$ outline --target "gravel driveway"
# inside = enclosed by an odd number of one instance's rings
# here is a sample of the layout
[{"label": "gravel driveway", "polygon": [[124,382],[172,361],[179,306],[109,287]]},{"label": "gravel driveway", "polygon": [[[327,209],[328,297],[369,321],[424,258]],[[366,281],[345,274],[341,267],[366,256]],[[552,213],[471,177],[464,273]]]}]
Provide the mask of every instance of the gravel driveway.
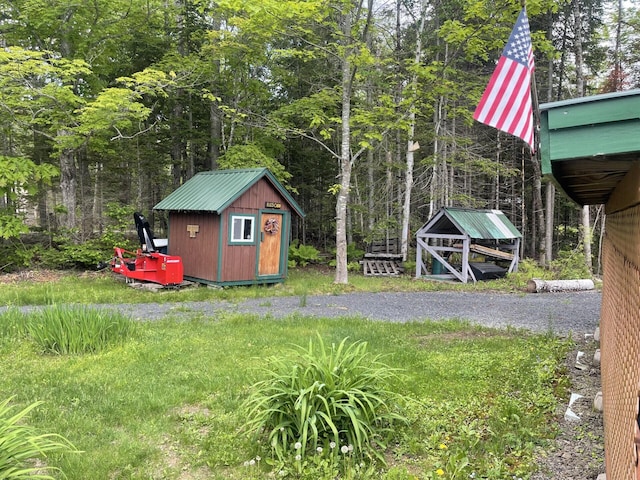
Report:
[{"label": "gravel driveway", "polygon": [[233,313],[246,313],[281,317],[296,313],[306,316],[319,317],[332,317],[351,316],[383,321],[405,322],[429,319],[436,320],[457,318],[486,326],[500,328],[509,327],[522,328],[537,332],[550,332],[562,336],[592,334],[599,323],[601,298],[599,290],[567,293],[517,294],[453,292],[381,293],[362,293],[300,297],[274,297],[253,299],[235,303],[225,301],[217,302],[185,302],[170,304],[142,304],[108,305],[141,320],[155,320],[172,313],[178,315],[188,312],[200,312],[206,315],[214,316],[222,312]]}]

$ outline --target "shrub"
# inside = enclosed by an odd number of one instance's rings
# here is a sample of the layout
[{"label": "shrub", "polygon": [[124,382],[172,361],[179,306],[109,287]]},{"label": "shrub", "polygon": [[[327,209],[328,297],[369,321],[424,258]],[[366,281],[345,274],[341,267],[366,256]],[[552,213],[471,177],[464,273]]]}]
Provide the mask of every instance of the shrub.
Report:
[{"label": "shrub", "polygon": [[558,252],[556,259],[552,261],[550,267],[551,269],[559,279],[572,279],[591,278],[591,274],[586,265],[584,251],[580,247],[579,249],[566,251],[565,249]]},{"label": "shrub", "polygon": [[366,342],[347,343],[347,338],[327,349],[320,337],[317,344],[310,341],[308,348],[297,347],[295,356],[272,358],[265,372],[267,378],[253,385],[251,394],[242,407],[250,420],[245,424],[245,429],[256,434],[270,446],[272,458],[282,465],[292,465],[299,471],[305,466],[324,464],[331,468],[345,458],[344,466],[351,460],[359,461],[376,458],[384,462],[381,450],[385,449],[385,439],[393,422],[404,422],[405,418],[395,411],[391,402],[396,396],[383,385],[396,375],[396,371],[380,361],[380,357],[368,354]]},{"label": "shrub", "polygon": [[63,437],[55,434],[39,434],[31,427],[22,422],[23,418],[27,416],[29,412],[38,406],[41,402],[34,403],[17,413],[12,412],[13,407],[9,406],[10,399],[0,402],[0,479],[55,479],[45,472],[49,471],[60,471],[56,468],[47,466],[31,466],[36,458],[44,456],[48,453],[60,453],[76,451],[72,444]]},{"label": "shrub", "polygon": [[298,240],[294,240],[289,248],[288,257],[291,265],[294,266],[298,265],[302,267],[306,266],[310,263],[318,262],[320,259],[319,251],[313,246],[300,244]]},{"label": "shrub", "polygon": [[127,317],[117,312],[102,310],[84,306],[53,306],[34,313],[28,318],[26,328],[29,336],[47,353],[64,354],[94,353],[126,339],[133,330],[133,322]]}]

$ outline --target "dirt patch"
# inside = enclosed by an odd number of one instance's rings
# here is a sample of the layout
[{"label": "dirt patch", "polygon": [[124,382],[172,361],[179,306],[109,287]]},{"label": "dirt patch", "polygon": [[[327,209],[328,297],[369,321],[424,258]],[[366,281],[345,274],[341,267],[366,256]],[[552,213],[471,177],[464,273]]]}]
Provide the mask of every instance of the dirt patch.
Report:
[{"label": "dirt patch", "polygon": [[[600,371],[599,366],[593,364],[593,356],[599,344],[591,339],[577,341],[575,350],[568,354],[566,360],[567,371],[571,384],[571,393],[583,395],[571,405],[571,410],[580,419],[572,421],[564,419],[570,398],[569,396],[557,413],[559,433],[552,448],[540,454],[538,463],[539,471],[531,477],[531,480],[594,480],[605,471],[604,460],[604,437],[602,413],[594,410],[593,401],[597,393],[601,391]],[[576,368],[577,351],[585,352],[580,362],[586,369]]]},{"label": "dirt patch", "polygon": [[0,274],[0,284],[13,284],[25,282],[33,282],[38,283],[55,282],[68,275],[70,273],[56,270],[24,270],[16,272]]}]

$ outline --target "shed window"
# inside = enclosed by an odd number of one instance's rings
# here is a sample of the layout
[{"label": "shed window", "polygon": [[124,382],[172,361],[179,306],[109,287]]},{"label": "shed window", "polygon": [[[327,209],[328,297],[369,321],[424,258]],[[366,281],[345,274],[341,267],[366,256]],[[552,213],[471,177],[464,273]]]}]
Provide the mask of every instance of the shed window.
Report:
[{"label": "shed window", "polygon": [[255,217],[249,216],[232,215],[230,223],[231,227],[230,238],[231,242],[236,243],[254,243],[254,225]]}]

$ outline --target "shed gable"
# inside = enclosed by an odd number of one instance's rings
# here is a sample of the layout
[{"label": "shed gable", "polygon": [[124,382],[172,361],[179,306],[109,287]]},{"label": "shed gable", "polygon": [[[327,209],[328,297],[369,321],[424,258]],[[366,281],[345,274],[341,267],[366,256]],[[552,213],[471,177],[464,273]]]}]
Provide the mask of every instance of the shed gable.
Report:
[{"label": "shed gable", "polygon": [[215,212],[219,215],[246,192],[263,179],[273,187],[299,216],[304,217],[304,213],[289,193],[266,168],[254,168],[256,169],[222,170],[200,172],[190,179],[164,199],[154,206],[154,210]]}]

